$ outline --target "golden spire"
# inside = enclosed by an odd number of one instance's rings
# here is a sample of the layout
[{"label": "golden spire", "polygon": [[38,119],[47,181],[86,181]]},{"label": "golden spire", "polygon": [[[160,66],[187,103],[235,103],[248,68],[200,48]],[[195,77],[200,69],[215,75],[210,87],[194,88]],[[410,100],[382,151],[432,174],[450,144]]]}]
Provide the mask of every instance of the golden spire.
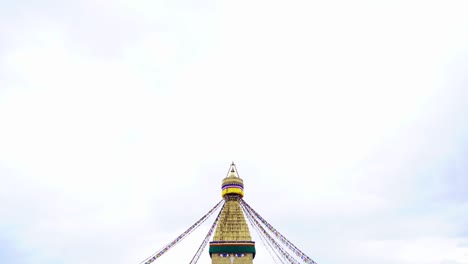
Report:
[{"label": "golden spire", "polygon": [[239,202],[244,196],[244,186],[243,181],[239,176],[234,162],[232,162],[227,175],[222,182],[222,196],[226,201],[225,205],[222,211],[212,242],[210,242],[210,255],[212,259],[212,264],[228,264],[234,261],[234,263],[249,264],[253,263],[253,259],[255,256],[255,244],[252,240],[249,229]]}]

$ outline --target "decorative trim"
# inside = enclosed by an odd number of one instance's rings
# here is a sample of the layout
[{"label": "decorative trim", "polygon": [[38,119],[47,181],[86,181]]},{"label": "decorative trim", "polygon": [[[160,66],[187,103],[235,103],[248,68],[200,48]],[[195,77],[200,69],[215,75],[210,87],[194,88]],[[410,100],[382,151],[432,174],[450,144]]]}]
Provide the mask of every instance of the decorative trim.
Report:
[{"label": "decorative trim", "polygon": [[227,185],[223,185],[222,188],[222,189],[231,188],[239,188],[243,189],[243,185],[239,184],[225,184]]},{"label": "decorative trim", "polygon": [[220,246],[227,245],[250,245],[254,246],[255,244],[255,242],[253,241],[240,241],[234,240],[236,241],[214,241],[210,242],[210,245]]},{"label": "decorative trim", "polygon": [[255,242],[251,241],[212,241],[214,242],[210,242],[210,246],[209,251],[210,257],[214,254],[218,254],[223,253],[227,254],[244,253],[248,254],[249,253],[253,254],[253,258],[255,258],[256,251],[255,246]]}]

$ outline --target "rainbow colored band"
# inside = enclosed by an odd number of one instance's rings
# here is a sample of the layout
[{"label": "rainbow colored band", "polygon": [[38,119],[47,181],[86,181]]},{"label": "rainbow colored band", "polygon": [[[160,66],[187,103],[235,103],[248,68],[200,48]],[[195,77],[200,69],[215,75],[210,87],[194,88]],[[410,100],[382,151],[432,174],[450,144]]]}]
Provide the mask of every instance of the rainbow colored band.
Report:
[{"label": "rainbow colored band", "polygon": [[239,188],[243,190],[243,185],[239,184],[225,184],[227,185],[223,185],[222,188],[223,190],[227,188]]},{"label": "rainbow colored band", "polygon": [[251,241],[228,242],[217,241],[213,241],[215,242],[210,242],[210,246],[209,251],[210,257],[214,254],[231,254],[242,253],[246,254],[250,253],[253,254],[253,258],[255,258],[256,251],[255,248],[255,242]]}]

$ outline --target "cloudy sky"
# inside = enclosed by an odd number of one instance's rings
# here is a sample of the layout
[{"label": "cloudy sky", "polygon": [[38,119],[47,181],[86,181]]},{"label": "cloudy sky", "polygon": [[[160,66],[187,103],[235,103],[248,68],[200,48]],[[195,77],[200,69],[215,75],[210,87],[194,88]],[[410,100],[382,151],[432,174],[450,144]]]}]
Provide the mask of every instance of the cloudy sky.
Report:
[{"label": "cloudy sky", "polygon": [[[177,236],[220,201],[220,183],[233,159],[246,186],[246,201],[278,229],[319,264],[468,264],[468,17],[467,1],[393,1],[220,0],[18,1],[0,0],[0,263],[88,264],[93,263],[137,264]],[[190,262],[213,218],[157,262],[169,264]],[[273,263],[257,236],[257,264]],[[206,252],[198,263],[210,263]]]}]

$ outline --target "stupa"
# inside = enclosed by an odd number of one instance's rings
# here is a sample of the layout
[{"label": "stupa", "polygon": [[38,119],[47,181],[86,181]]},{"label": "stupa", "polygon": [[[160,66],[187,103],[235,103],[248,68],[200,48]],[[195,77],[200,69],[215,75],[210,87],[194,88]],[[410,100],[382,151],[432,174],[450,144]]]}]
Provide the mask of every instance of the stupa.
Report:
[{"label": "stupa", "polygon": [[[274,262],[299,264],[302,263],[313,264],[317,264],[271,225],[244,200],[244,185],[243,181],[239,176],[238,172],[234,163],[232,163],[228,171],[227,175],[222,181],[221,188],[222,200],[218,203],[201,218],[171,242],[144,260],[141,264],[151,264],[188,236],[202,224],[212,215],[219,210],[217,216],[208,232],[197,251],[190,262],[190,264],[196,264],[200,258],[204,250],[209,242],[209,253],[212,264],[253,264],[256,252],[255,243],[252,239],[246,219],[248,219],[251,227],[256,230],[263,243],[268,250]],[[213,239],[210,243],[210,238],[214,233]]]}]

